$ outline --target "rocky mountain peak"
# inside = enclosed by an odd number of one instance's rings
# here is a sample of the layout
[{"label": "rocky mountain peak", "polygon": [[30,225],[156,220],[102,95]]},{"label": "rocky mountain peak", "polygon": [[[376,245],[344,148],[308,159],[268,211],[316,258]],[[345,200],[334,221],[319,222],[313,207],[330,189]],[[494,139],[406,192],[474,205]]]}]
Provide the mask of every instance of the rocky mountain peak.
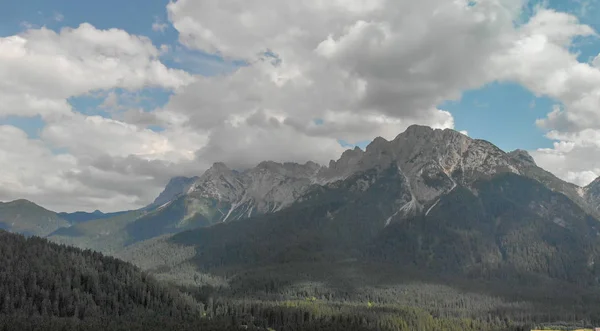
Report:
[{"label": "rocky mountain peak", "polygon": [[585,195],[585,199],[591,208],[595,211],[600,213],[600,177],[598,177],[584,188]]},{"label": "rocky mountain peak", "polygon": [[314,176],[321,167],[317,163],[313,162],[309,162],[302,164],[291,162],[280,163],[272,161],[264,161],[260,163],[254,168],[245,171],[246,174],[251,174],[259,172],[270,172],[278,174],[283,176],[295,178],[308,178]]},{"label": "rocky mountain peak", "polygon": [[217,174],[228,173],[232,172],[232,171],[225,163],[221,162],[215,162],[205,173],[213,174]]},{"label": "rocky mountain peak", "polygon": [[170,180],[163,191],[159,195],[149,207],[157,207],[167,203],[172,200],[176,197],[187,192],[191,186],[199,177],[186,177],[178,176],[180,177],[175,177]]},{"label": "rocky mountain peak", "polygon": [[586,188],[593,189],[595,188],[599,190],[600,192],[600,177],[596,178],[596,179],[586,186]]},{"label": "rocky mountain peak", "polygon": [[368,144],[366,148],[366,152],[368,152],[379,151],[388,147],[389,143],[389,141],[384,138],[380,137],[376,137],[372,142]]},{"label": "rocky mountain peak", "polygon": [[[317,173],[322,167],[313,161],[302,164],[289,162],[283,163],[272,161],[263,161],[253,168],[239,172],[231,169],[221,162],[216,163],[197,179],[189,189],[187,197],[189,206],[197,206],[202,212],[206,212],[221,221],[226,221],[250,216],[257,213],[271,212],[284,207],[292,203],[313,183]],[[216,207],[216,212],[210,211]]]},{"label": "rocky mountain peak", "polygon": [[399,135],[410,136],[427,136],[431,134],[431,133],[436,130],[428,126],[427,126],[415,124],[411,125],[402,133]]},{"label": "rocky mountain peak", "polygon": [[533,158],[527,151],[521,149],[517,149],[507,154],[511,157],[517,161],[518,161],[526,165],[529,165],[536,166],[535,160]]},{"label": "rocky mountain peak", "polygon": [[372,170],[380,171],[392,168],[400,175],[400,179],[410,187],[400,204],[410,204],[410,211],[416,212],[435,202],[440,196],[452,190],[458,185],[468,186],[483,176],[490,176],[496,173],[508,171],[518,173],[518,169],[512,165],[516,162],[511,157],[489,142],[473,139],[456,131],[448,129],[441,130],[414,124],[391,141],[378,136],[363,150],[357,147],[344,151],[338,160],[332,160],[327,167],[322,167],[313,162],[302,163],[263,161],[253,168],[240,172],[232,170],[220,161],[216,163],[190,185],[185,181],[171,191],[179,193],[188,186],[187,195],[193,199],[203,199],[202,205],[214,205],[215,201],[220,204],[219,210],[212,215],[224,215],[226,220],[261,213],[276,211],[290,205],[306,192],[314,184],[324,185],[340,180],[344,180],[357,173]]},{"label": "rocky mountain peak", "polygon": [[257,165],[254,169],[264,169],[264,170],[280,172],[284,169],[283,164],[272,161],[263,161]]},{"label": "rocky mountain peak", "polygon": [[321,169],[318,176],[320,181],[325,182],[331,181],[344,178],[352,174],[357,167],[359,162],[363,157],[365,153],[364,151],[357,147],[353,149],[348,149],[342,153],[341,157],[337,161],[331,160],[328,167]]},{"label": "rocky mountain peak", "polygon": [[291,162],[282,163],[285,170],[286,168],[288,176],[307,178],[314,177],[316,174],[322,167],[318,164],[311,161],[304,164],[295,163]]},{"label": "rocky mountain peak", "polygon": [[461,143],[474,140],[452,129],[434,129],[427,126],[415,125],[411,125],[403,132],[398,135],[393,141],[397,143],[403,142],[409,142],[418,143],[418,145],[425,145],[442,141],[454,144]]}]

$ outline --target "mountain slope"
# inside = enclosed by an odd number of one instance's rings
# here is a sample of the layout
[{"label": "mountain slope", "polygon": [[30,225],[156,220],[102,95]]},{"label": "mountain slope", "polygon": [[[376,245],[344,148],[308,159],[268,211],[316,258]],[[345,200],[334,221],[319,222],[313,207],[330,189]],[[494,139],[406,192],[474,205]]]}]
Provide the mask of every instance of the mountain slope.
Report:
[{"label": "mountain slope", "polygon": [[[63,231],[59,242],[70,243],[83,247],[81,242],[95,242],[91,247],[107,252],[114,252],[127,245],[166,234],[275,213],[306,199],[306,195],[321,188],[332,187],[357,175],[368,173],[377,174],[386,171],[393,171],[396,185],[403,185],[396,195],[380,207],[383,212],[377,215],[386,224],[397,218],[426,214],[438,203],[440,198],[458,186],[470,189],[476,181],[489,180],[500,173],[513,173],[533,179],[554,191],[565,195],[590,214],[598,216],[594,208],[582,193],[583,189],[563,181],[537,166],[532,158],[524,151],[518,150],[507,154],[487,141],[472,139],[453,130],[440,130],[422,126],[414,125],[390,141],[377,137],[364,151],[358,148],[345,151],[337,161],[331,161],[328,167],[323,167],[311,162],[305,164],[262,162],[255,167],[241,172],[230,169],[223,163],[216,163],[201,176],[191,178],[179,177],[172,180],[150,208],[115,227],[111,227],[111,233],[118,233],[117,238],[103,237],[104,242],[96,240],[99,232],[79,231],[78,238],[68,238],[70,231]],[[374,179],[365,179],[349,186],[358,192],[366,190]],[[337,193],[343,196],[348,193],[342,190]],[[110,250],[103,247],[103,242]]]},{"label": "mountain slope", "polygon": [[109,254],[113,254],[121,250],[130,239],[128,233],[124,230],[127,225],[148,213],[143,210],[137,210],[114,216],[110,218],[93,220],[77,224],[67,228],[60,228],[46,236],[51,241],[62,244],[69,245],[85,249],[90,249]]},{"label": "mountain slope", "polygon": [[405,264],[415,264],[419,267],[474,276],[497,278],[507,281],[517,276],[534,278],[545,277],[563,280],[584,285],[597,284],[600,271],[596,265],[600,252],[600,223],[563,194],[553,192],[537,182],[522,176],[511,174],[501,174],[491,180],[479,181],[469,190],[461,187],[444,196],[429,214],[395,222],[372,241],[370,256],[379,260]]},{"label": "mountain slope", "polygon": [[26,200],[15,200],[15,201],[4,203],[0,202],[0,228],[9,231],[29,235],[33,235],[44,236],[62,227],[68,227],[70,223],[55,213]]},{"label": "mountain slope", "polygon": [[70,213],[62,212],[58,213],[58,216],[72,224],[75,224],[89,221],[98,219],[102,219],[111,218],[129,212],[127,211],[116,212],[110,213],[104,213],[98,210],[91,213],[79,211]]},{"label": "mountain slope", "polygon": [[130,264],[100,254],[50,243],[38,237],[27,238],[0,230],[0,308],[0,316],[39,316],[61,318],[87,319],[108,316],[115,318],[123,315],[143,313],[150,317],[157,314],[182,313],[192,312],[194,306],[177,292],[162,285]]},{"label": "mountain slope", "polygon": [[121,231],[127,234],[128,240],[124,243],[127,245],[160,236],[165,234],[174,233],[203,226],[208,226],[212,224],[211,220],[205,216],[206,214],[198,211],[198,206],[191,200],[185,196],[178,196],[176,199],[153,211],[151,211],[128,223]]},{"label": "mountain slope", "polygon": [[[276,213],[246,220],[177,234],[171,239],[174,243],[195,246],[197,253],[194,262],[205,268],[318,261],[337,261],[354,258],[380,261],[415,266],[424,270],[472,276],[495,276],[510,279],[509,275],[539,276],[586,284],[595,282],[599,274],[595,263],[600,252],[598,236],[600,224],[564,195],[553,192],[534,180],[511,173],[499,174],[490,179],[477,180],[470,188],[459,185],[443,196],[427,214],[396,214],[391,221],[384,218],[391,213],[394,199],[407,193],[407,187],[398,180],[400,175],[391,168],[378,174],[366,174],[353,177],[340,184],[313,192],[302,202]],[[369,188],[359,193],[351,188],[366,182],[372,182]]]},{"label": "mountain slope", "polygon": [[411,208],[419,211],[443,192],[458,184],[468,185],[481,177],[488,177],[500,172],[512,172],[535,179],[555,191],[565,194],[588,212],[593,212],[578,186],[563,181],[537,166],[531,156],[521,149],[507,154],[487,141],[472,139],[453,130],[436,130],[423,126],[413,125],[390,142],[378,137],[363,151],[358,148],[345,151],[337,161],[331,161],[328,167],[322,167],[310,162],[304,165],[289,163],[264,162],[252,169],[241,172],[231,170],[221,163],[216,164],[191,185],[185,195],[190,206],[187,217],[194,213],[194,204],[198,206],[195,210],[209,220],[209,224],[240,219],[281,210],[295,202],[314,185],[323,185],[348,178],[354,174],[372,169],[385,169],[394,163],[409,180],[413,198]]},{"label": "mountain slope", "polygon": [[597,179],[584,188],[584,198],[590,207],[595,211],[600,214],[600,176]]},{"label": "mountain slope", "polygon": [[194,182],[198,180],[198,177],[190,177],[192,178],[184,177],[173,177],[169,182],[165,188],[148,208],[159,207],[173,200],[179,196],[186,193]]},{"label": "mountain slope", "polygon": [[176,234],[170,239],[171,243],[195,248],[198,254],[190,261],[203,268],[267,265],[292,262],[339,261],[350,259],[378,260],[387,263],[410,264],[422,270],[442,270],[454,274],[481,277],[515,275],[526,277],[544,277],[578,283],[594,283],[598,274],[595,266],[599,251],[598,228],[600,223],[581,206],[581,201],[574,201],[560,190],[561,182],[538,168],[533,160],[523,151],[505,153],[488,142],[472,139],[451,130],[435,130],[414,125],[391,142],[378,138],[363,151],[351,150],[327,168],[320,168],[314,178],[322,185],[312,184],[291,206],[270,213],[253,215],[249,218]]},{"label": "mountain slope", "polygon": [[[232,170],[222,163],[216,163],[201,176],[190,188],[186,196],[190,204],[196,204],[195,211],[214,223],[234,220],[275,211],[290,205],[314,183],[316,174],[321,167],[311,161],[303,165],[292,163],[279,163],[266,161],[259,164],[254,168],[241,172]],[[190,213],[195,210],[191,208]]]},{"label": "mountain slope", "polygon": [[516,166],[521,174],[538,181],[553,191],[559,192],[565,195],[587,212],[595,216],[596,218],[600,218],[600,199],[595,201],[588,198],[586,195],[587,188],[583,188],[571,183],[562,180],[551,173],[537,166],[531,156],[524,151],[520,150],[516,150],[508,154],[516,161],[515,167]]},{"label": "mountain slope", "polygon": [[310,162],[304,165],[288,163],[263,162],[256,167],[243,172],[238,172],[230,169],[221,163],[216,163],[200,177],[187,178],[181,177],[173,179],[152,205],[142,210],[132,212],[105,220],[92,221],[52,233],[48,238],[57,242],[99,250],[106,253],[113,253],[130,244],[162,235],[249,217],[253,215],[273,212],[290,205],[304,193],[314,182],[312,178],[320,168],[317,164]]}]

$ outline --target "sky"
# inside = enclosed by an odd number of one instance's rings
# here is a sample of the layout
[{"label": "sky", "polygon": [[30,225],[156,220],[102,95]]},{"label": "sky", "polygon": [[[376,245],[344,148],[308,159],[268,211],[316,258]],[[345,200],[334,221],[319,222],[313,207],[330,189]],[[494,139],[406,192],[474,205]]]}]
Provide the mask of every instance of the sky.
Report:
[{"label": "sky", "polygon": [[600,0],[527,1],[523,0],[434,0],[412,1],[384,0],[193,0],[66,1],[25,0],[0,2],[0,202],[26,198],[54,211],[113,211],[138,208],[149,204],[173,176],[198,176],[215,162],[223,162],[236,169],[248,168],[264,160],[327,163],[352,146],[364,147],[377,136],[392,139],[413,123],[459,130],[474,138],[489,140],[504,150],[523,149],[529,151],[539,165],[563,179],[584,187],[600,174]]}]

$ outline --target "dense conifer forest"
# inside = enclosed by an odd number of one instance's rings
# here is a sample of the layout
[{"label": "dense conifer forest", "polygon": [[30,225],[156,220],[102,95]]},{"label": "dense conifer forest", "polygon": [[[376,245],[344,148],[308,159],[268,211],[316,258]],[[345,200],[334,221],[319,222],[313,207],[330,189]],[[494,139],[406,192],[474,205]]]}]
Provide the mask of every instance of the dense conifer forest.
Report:
[{"label": "dense conifer forest", "polygon": [[159,282],[132,265],[98,253],[50,243],[37,237],[27,237],[0,231],[0,330],[256,330],[519,330],[523,328],[509,321],[490,317],[481,319],[436,316],[424,309],[404,307],[369,301],[361,302],[335,302],[312,297],[294,300],[278,300],[273,298],[247,297],[205,286],[194,289],[179,289]]}]

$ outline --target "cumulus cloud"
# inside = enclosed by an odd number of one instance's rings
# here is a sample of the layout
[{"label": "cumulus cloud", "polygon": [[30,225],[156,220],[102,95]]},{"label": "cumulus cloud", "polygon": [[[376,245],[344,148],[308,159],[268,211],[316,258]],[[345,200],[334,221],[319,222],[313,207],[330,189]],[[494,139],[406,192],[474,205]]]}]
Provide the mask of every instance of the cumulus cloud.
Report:
[{"label": "cumulus cloud", "polygon": [[[286,157],[324,162],[339,155],[338,139],[354,144],[380,136],[391,139],[411,124],[418,123],[443,128],[454,127],[453,115],[435,106],[446,100],[459,98],[463,90],[481,86],[492,78],[485,68],[492,54],[511,45],[506,37],[513,31],[513,22],[521,7],[521,1],[494,2],[485,0],[473,7],[466,1],[447,2],[442,0],[413,2],[373,1],[307,1],[300,3],[285,1],[243,1],[237,0],[196,2],[181,0],[168,4],[169,19],[179,34],[181,43],[192,49],[219,54],[227,58],[246,61],[249,65],[240,68],[229,75],[199,79],[177,92],[164,109],[183,114],[188,118],[187,125],[209,133],[209,143],[198,151],[205,158],[217,158],[244,165],[259,159],[281,159]],[[247,145],[243,163],[236,144],[258,138],[287,146],[285,152],[278,148],[261,149],[259,143]]]},{"label": "cumulus cloud", "polygon": [[591,62],[594,67],[599,68],[600,68],[600,54],[597,54],[599,55],[595,57],[592,61],[593,62]]},{"label": "cumulus cloud", "polygon": [[[20,34],[0,39],[0,117],[11,116],[31,117],[41,115],[45,125],[41,130],[39,139],[31,139],[21,130],[11,126],[1,126],[0,139],[3,169],[0,179],[0,200],[28,198],[51,208],[60,210],[93,209],[115,210],[142,206],[158,192],[173,169],[185,170],[181,165],[194,164],[195,147],[190,146],[189,138],[202,143],[201,135],[183,130],[167,130],[160,134],[144,128],[151,123],[172,123],[161,120],[158,112],[149,117],[128,108],[118,114],[123,118],[115,119],[84,115],[72,108],[69,98],[94,94],[98,91],[113,91],[118,88],[129,92],[151,87],[176,90],[192,82],[195,77],[183,71],[167,68],[159,59],[160,52],[147,37],[133,35],[118,29],[100,30],[88,24],[82,24],[76,28],[64,28],[57,32],[44,28],[27,30]],[[153,168],[163,167],[163,176],[146,174],[142,170],[123,173],[110,168],[102,169],[98,160],[107,157],[117,160],[140,160],[129,169],[142,169],[144,163],[153,164]],[[121,110],[122,103],[113,92],[108,92],[102,109]]]},{"label": "cumulus cloud", "polygon": [[[593,37],[596,33],[573,16],[540,7],[526,23],[516,25],[522,13],[523,0],[446,1],[336,0],[283,1],[279,0],[177,0],[167,4],[168,21],[178,33],[180,45],[156,47],[148,38],[117,29],[100,30],[88,24],[55,32],[44,28],[27,30],[20,34],[0,39],[0,99],[0,115],[41,116],[46,124],[37,140],[29,138],[20,130],[8,126],[0,127],[0,144],[9,145],[9,136],[16,136],[14,146],[1,151],[2,161],[15,165],[0,176],[0,200],[19,197],[30,198],[54,209],[114,210],[139,207],[150,202],[172,175],[198,175],[213,162],[223,161],[236,168],[246,168],[264,160],[326,163],[343,152],[338,140],[354,144],[380,136],[391,139],[411,124],[424,124],[439,128],[454,128],[453,115],[438,106],[444,101],[459,99],[463,91],[478,88],[492,81],[517,81],[538,95],[547,95],[561,103],[537,124],[548,131],[548,138],[557,141],[554,147],[533,152],[537,162],[565,179],[582,184],[600,172],[600,161],[589,155],[599,155],[600,116],[596,109],[600,101],[598,59],[582,64],[569,49],[575,37]],[[166,67],[160,59],[177,54],[176,49],[185,49],[185,53],[204,52],[221,57],[229,69],[209,78]],[[127,95],[151,86],[174,91],[167,104],[150,112],[124,100]],[[70,97],[95,94],[104,96],[100,109],[108,113],[110,118],[80,114],[68,101]],[[162,31],[167,24],[156,20],[153,30]],[[17,165],[27,162],[27,171],[20,173]],[[147,126],[161,126],[160,132],[149,130]],[[26,159],[18,152],[31,149]],[[232,70],[231,63],[244,63]]]},{"label": "cumulus cloud", "polygon": [[[197,161],[194,157],[193,143],[179,138],[183,135],[178,131],[177,136],[171,139],[171,133],[160,136],[148,130],[142,131],[122,123],[96,117],[84,118],[81,114],[61,125],[48,125],[41,134],[41,139],[31,139],[21,130],[11,126],[0,126],[0,161],[3,165],[3,170],[0,174],[0,200],[11,200],[17,198],[26,198],[56,210],[94,210],[99,208],[107,211],[122,210],[144,206],[155,197],[162,187],[171,177],[181,175],[194,175],[209,165]],[[50,146],[62,146],[66,152],[58,153]],[[192,133],[187,138],[196,137]]]},{"label": "cumulus cloud", "polygon": [[148,86],[175,88],[185,85],[192,80],[191,76],[180,70],[169,69],[158,60],[159,51],[148,38],[132,35],[119,29],[100,30],[85,22],[76,28],[64,28],[58,33],[45,28],[28,30],[19,35],[0,38],[0,64],[4,77],[11,78],[10,85],[5,81],[2,90],[13,90],[17,92],[56,97],[68,97],[85,93],[93,90],[119,87],[127,89],[137,89]]},{"label": "cumulus cloud", "polygon": [[[295,139],[289,138],[288,146],[296,151],[304,150],[304,138],[318,139],[321,146],[326,146],[337,138],[353,143],[380,135],[389,139],[413,122],[440,127],[453,127],[452,115],[436,108],[443,100],[458,99],[462,91],[480,87],[493,80],[518,82],[536,94],[551,97],[560,103],[546,117],[537,121],[538,126],[549,131],[548,139],[558,140],[558,146],[572,146],[571,150],[550,149],[534,152],[538,163],[565,179],[581,184],[600,174],[590,163],[600,164],[600,158],[581,162],[584,150],[600,156],[600,150],[592,150],[590,130],[600,129],[600,76],[598,57],[590,63],[581,63],[570,49],[576,37],[596,37],[596,32],[573,15],[538,6],[530,18],[518,26],[523,7],[523,1],[430,1],[405,2],[391,1],[305,1],[300,4],[283,1],[264,2],[235,0],[198,2],[181,0],[168,4],[169,17],[183,44],[190,48],[246,61],[251,64],[223,78],[200,80],[177,93],[166,108],[188,115],[188,124],[210,132],[209,144],[200,151],[203,156],[215,155],[235,163],[239,152],[232,145],[249,137],[245,120],[260,114],[270,114],[270,120],[258,121],[252,125],[266,129],[262,139],[282,139],[281,130],[294,133]],[[277,158],[285,154],[273,147],[272,153],[260,152],[263,158]],[[307,150],[305,155],[313,159],[326,158],[321,151]],[[233,120],[242,123],[234,131],[227,123]],[[570,140],[566,134],[577,134],[579,138]],[[542,157],[548,153],[565,157]]]},{"label": "cumulus cloud", "polygon": [[536,94],[549,96],[558,102],[547,116],[536,121],[539,127],[548,130],[547,138],[556,141],[552,149],[540,149],[532,153],[538,164],[566,180],[584,186],[600,175],[600,143],[600,114],[598,110],[600,105],[600,70],[595,60],[590,63],[578,62],[577,55],[569,49],[576,37],[588,37],[597,38],[597,33],[590,27],[579,22],[575,16],[541,7],[533,18],[518,31],[512,47],[494,56],[492,63],[499,80],[508,80],[518,82]]}]

